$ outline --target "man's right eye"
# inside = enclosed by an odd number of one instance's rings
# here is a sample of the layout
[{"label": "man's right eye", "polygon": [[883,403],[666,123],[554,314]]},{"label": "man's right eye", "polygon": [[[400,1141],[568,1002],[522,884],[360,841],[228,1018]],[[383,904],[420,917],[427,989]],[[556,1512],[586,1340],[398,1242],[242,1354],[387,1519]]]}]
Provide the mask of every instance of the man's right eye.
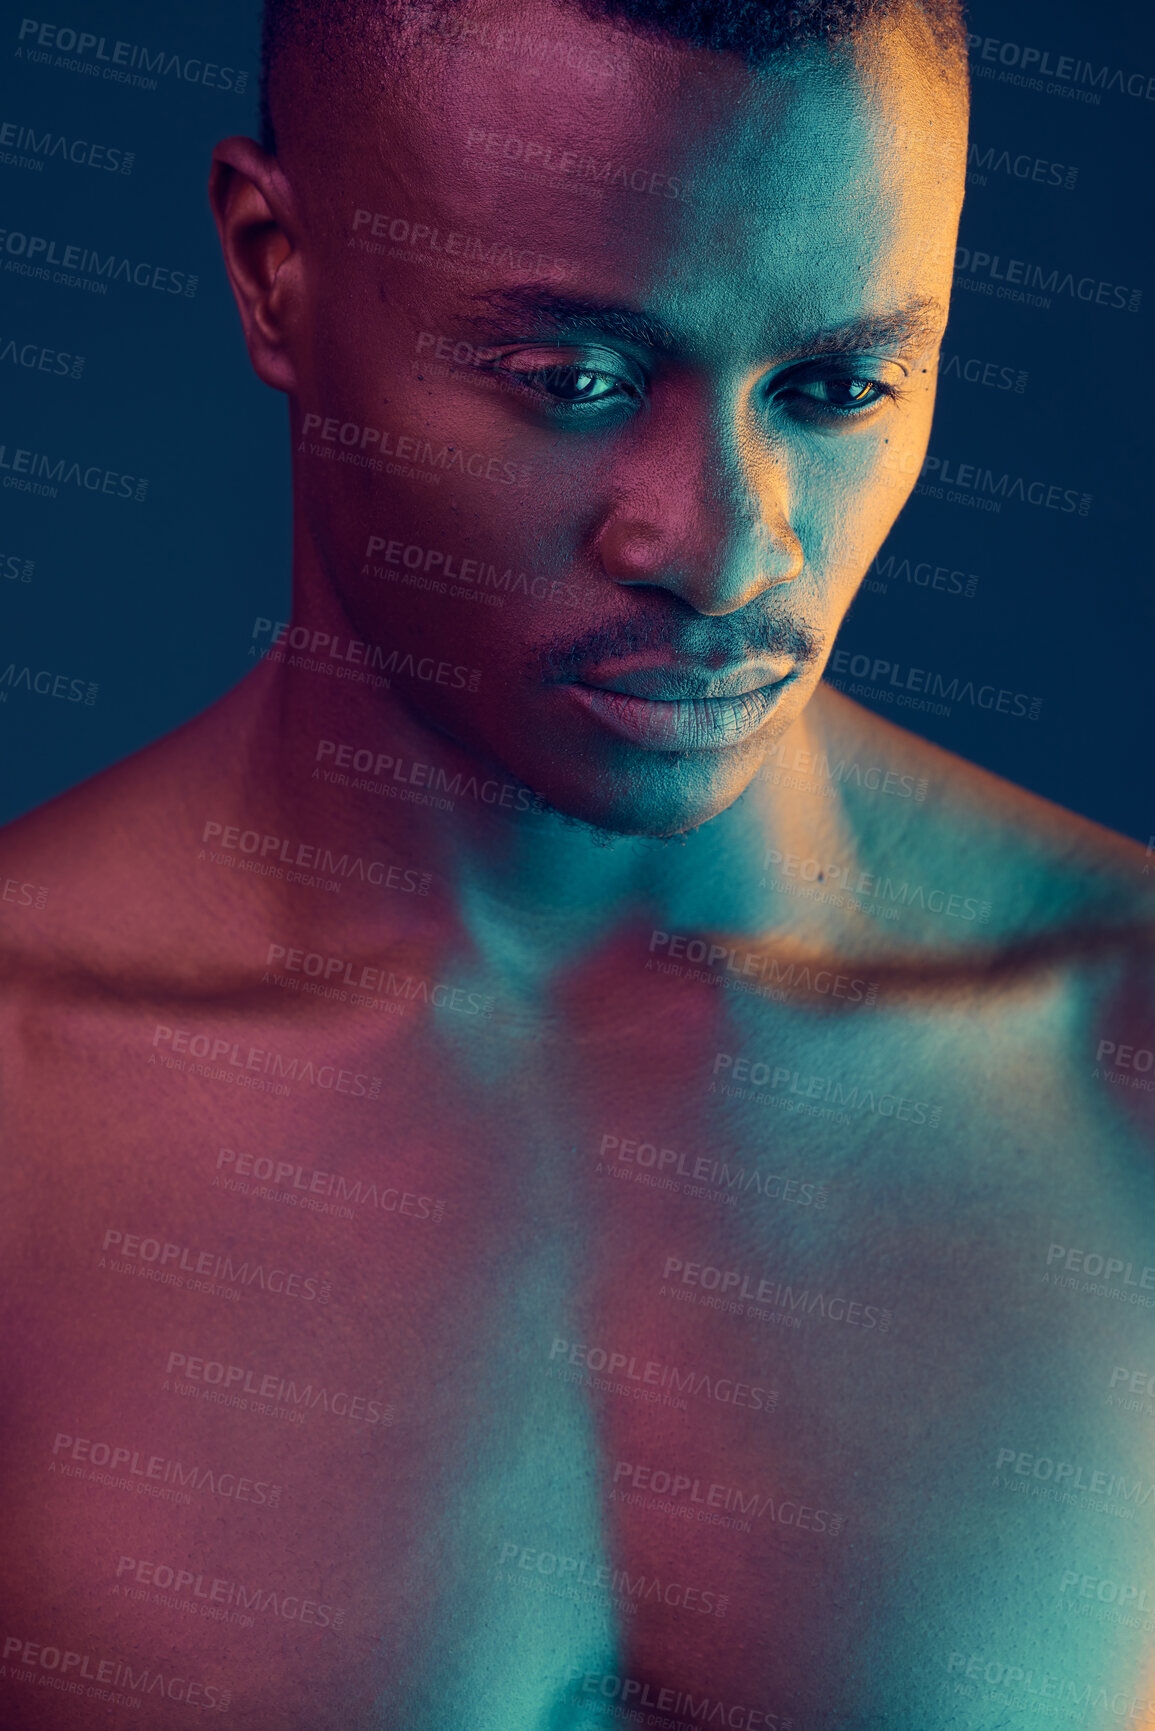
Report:
[{"label": "man's right eye", "polygon": [[590,349],[534,348],[503,354],[491,363],[491,370],[535,399],[548,412],[576,415],[637,406],[645,396],[645,380],[640,368],[622,356],[609,351]]},{"label": "man's right eye", "polygon": [[611,375],[572,365],[555,365],[548,368],[519,373],[519,379],[568,403],[585,402],[601,402],[612,396],[618,387],[618,382]]}]

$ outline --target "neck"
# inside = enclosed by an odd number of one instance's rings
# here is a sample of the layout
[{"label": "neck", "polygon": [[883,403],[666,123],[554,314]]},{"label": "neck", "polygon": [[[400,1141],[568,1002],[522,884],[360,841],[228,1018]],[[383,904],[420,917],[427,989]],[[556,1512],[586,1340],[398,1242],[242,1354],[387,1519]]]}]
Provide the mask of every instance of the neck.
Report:
[{"label": "neck", "polygon": [[[506,969],[546,974],[627,923],[666,930],[762,930],[794,921],[799,905],[767,888],[768,858],[814,854],[838,821],[835,804],[773,787],[774,776],[761,772],[734,805],[686,834],[665,839],[600,831],[553,810],[492,759],[447,737],[426,723],[407,699],[413,673],[398,676],[388,648],[373,655],[329,591],[298,612],[293,629],[272,645],[252,684],[256,706],[246,786],[246,822],[310,846],[380,861],[400,874],[429,875],[427,898],[380,898],[371,905],[412,925],[427,920],[462,928],[472,946]],[[813,704],[786,735],[789,757],[822,750],[824,731]]]}]

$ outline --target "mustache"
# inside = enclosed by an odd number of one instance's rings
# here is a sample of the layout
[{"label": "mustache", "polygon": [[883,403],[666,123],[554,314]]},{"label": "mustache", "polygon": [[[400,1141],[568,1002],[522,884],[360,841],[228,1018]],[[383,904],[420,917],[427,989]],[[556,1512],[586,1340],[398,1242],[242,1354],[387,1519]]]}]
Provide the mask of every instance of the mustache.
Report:
[{"label": "mustache", "polygon": [[576,640],[548,643],[539,649],[533,670],[547,683],[578,680],[584,670],[646,650],[667,650],[672,661],[732,667],[765,656],[789,656],[801,665],[812,663],[823,653],[825,635],[799,620],[763,618],[742,621],[708,618],[680,623],[646,614],[593,627]]}]

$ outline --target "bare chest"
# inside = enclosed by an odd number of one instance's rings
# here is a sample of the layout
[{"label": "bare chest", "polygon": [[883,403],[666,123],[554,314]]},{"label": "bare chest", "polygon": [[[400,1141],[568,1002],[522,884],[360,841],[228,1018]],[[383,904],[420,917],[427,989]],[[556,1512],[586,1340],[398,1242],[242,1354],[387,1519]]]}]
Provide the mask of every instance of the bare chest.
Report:
[{"label": "bare chest", "polygon": [[743,1047],[732,1025],[696,1030],[693,1065],[675,1040],[607,1053],[428,1023],[418,1037],[331,1021],[300,1028],[172,1017],[109,1044],[64,1040],[43,1058],[45,1086],[23,1123],[8,1483],[30,1568],[11,1605],[13,1697],[33,1724],[78,1725],[100,1699],[41,1685],[44,1652],[76,1655],[66,1678],[132,1698],[182,1700],[245,1725],[599,1725],[639,1702],[677,1721],[776,1727],[835,1713],[981,1725],[999,1689],[1014,1704],[1101,1688],[1103,1634],[1138,1654],[1151,1621],[1149,1419],[1132,1385],[1149,1361],[1155,1259],[1126,1169],[1092,1162],[1071,1104],[1046,1121],[995,1086],[986,1119],[975,1116],[969,1071],[848,1043],[844,1059],[782,1027]]}]

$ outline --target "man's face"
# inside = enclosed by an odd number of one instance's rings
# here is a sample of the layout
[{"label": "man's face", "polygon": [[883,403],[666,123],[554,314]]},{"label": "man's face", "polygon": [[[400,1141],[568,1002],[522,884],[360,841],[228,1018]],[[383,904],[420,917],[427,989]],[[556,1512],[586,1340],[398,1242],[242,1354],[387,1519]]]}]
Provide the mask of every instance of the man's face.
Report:
[{"label": "man's face", "polygon": [[283,163],[306,209],[308,309],[293,357],[295,489],[321,565],[363,638],[481,673],[479,688],[397,679],[393,689],[419,719],[592,825],[661,836],[697,825],[733,803],[812,693],[853,592],[914,484],[929,432],[965,163],[963,98],[945,87],[922,37],[888,25],[851,55],[806,54],[754,73],[734,57],[626,34],[551,0],[477,1],[460,14],[469,33],[419,35],[397,96],[345,116],[336,178],[290,148]]}]

